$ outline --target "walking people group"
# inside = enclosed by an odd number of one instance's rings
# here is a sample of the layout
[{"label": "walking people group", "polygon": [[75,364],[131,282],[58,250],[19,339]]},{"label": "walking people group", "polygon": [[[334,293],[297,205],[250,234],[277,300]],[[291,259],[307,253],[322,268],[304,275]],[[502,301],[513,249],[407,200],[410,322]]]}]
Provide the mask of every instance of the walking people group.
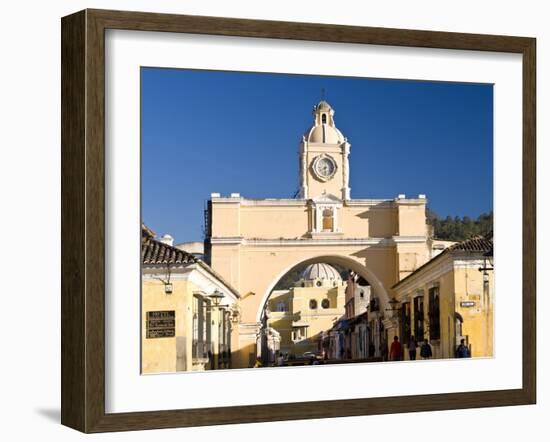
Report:
[{"label": "walking people group", "polygon": [[[393,341],[390,347],[389,358],[390,361],[398,361],[403,359],[403,348],[399,340],[398,336],[395,336]],[[426,338],[423,343],[420,347],[420,358],[425,360],[426,359],[430,359],[433,355],[431,346]],[[409,353],[409,360],[416,360],[418,344],[414,336],[411,336],[409,343],[407,348]]]},{"label": "walking people group", "polygon": [[[399,340],[399,336],[395,336],[390,347],[389,356],[389,361],[398,361],[403,360],[403,354],[404,348]],[[465,343],[465,339],[461,339],[460,342],[455,351],[455,358],[467,358],[471,357],[469,348]],[[433,358],[432,346],[429,343],[428,339],[425,339],[420,347],[420,358],[424,360]],[[407,347],[409,354],[409,360],[416,360],[418,344],[414,336],[411,336]]]}]

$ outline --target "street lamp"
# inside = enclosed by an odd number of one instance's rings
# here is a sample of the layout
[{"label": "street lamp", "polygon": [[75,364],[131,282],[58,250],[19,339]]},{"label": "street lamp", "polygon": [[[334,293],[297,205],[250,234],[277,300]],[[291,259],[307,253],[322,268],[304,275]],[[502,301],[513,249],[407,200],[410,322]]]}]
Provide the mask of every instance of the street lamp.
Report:
[{"label": "street lamp", "polygon": [[400,304],[400,301],[399,301],[394,297],[387,302],[390,304],[390,309],[386,308],[385,311],[393,311],[391,312],[397,311],[401,308],[397,306]]},{"label": "street lamp", "polygon": [[217,288],[212,294],[207,297],[213,302],[213,306],[217,308],[218,307],[219,307],[221,301],[224,297],[224,296]]},{"label": "street lamp", "polygon": [[241,313],[240,310],[239,306],[235,303],[230,306],[231,316],[231,318],[232,322],[237,323],[239,322]]},{"label": "street lamp", "polygon": [[[213,293],[208,296],[212,303],[212,306],[210,310],[214,312],[216,311],[219,313],[214,313],[217,318],[217,323],[218,323],[211,341],[212,349],[212,358],[211,363],[213,364],[213,368],[220,368],[220,356],[219,352],[220,348],[220,319],[219,317],[221,309],[220,302],[224,299],[224,295],[216,288]],[[217,324],[213,317],[211,323],[213,327]]]},{"label": "street lamp", "polygon": [[494,270],[493,255],[493,249],[491,248],[490,250],[483,255],[483,266],[478,269],[481,272],[483,272],[483,282],[488,284],[489,280],[489,276],[488,271]]}]

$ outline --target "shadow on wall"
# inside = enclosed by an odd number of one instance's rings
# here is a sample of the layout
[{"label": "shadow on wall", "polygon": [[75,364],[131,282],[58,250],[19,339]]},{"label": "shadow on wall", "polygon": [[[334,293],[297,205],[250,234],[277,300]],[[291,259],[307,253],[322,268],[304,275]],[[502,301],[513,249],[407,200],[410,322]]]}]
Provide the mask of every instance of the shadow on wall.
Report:
[{"label": "shadow on wall", "polygon": [[251,343],[231,352],[231,368],[253,368],[256,361],[256,343]]},{"label": "shadow on wall", "polygon": [[[374,238],[384,238],[394,236],[397,232],[397,226],[395,223],[395,209],[388,209],[385,203],[380,203],[367,210],[356,215],[360,219],[368,221],[368,236]],[[382,210],[387,214],[383,214]]]}]

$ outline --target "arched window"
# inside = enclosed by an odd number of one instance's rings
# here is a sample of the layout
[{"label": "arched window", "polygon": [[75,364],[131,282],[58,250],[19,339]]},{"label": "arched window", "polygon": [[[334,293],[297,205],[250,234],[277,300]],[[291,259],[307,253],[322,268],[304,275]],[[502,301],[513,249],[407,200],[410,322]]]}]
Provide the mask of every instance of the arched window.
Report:
[{"label": "arched window", "polygon": [[330,300],[328,299],[323,299],[321,305],[323,309],[327,309],[330,308]]},{"label": "arched window", "polygon": [[333,210],[328,208],[323,210],[322,215],[322,227],[323,231],[333,231],[334,223],[334,221]]},{"label": "arched window", "polygon": [[309,302],[309,306],[311,310],[316,310],[318,306],[317,300],[313,299],[312,298]]},{"label": "arched window", "polygon": [[322,114],[322,124],[326,124],[327,122],[326,114]]}]

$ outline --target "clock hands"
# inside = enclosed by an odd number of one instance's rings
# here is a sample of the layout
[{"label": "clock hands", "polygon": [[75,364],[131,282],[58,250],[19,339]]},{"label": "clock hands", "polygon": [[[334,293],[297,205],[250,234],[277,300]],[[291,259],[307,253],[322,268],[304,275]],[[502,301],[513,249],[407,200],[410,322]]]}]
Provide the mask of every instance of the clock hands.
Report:
[{"label": "clock hands", "polygon": [[318,158],[314,166],[316,174],[320,177],[327,179],[331,177],[334,173],[335,169],[335,165],[331,158],[325,158]]}]

